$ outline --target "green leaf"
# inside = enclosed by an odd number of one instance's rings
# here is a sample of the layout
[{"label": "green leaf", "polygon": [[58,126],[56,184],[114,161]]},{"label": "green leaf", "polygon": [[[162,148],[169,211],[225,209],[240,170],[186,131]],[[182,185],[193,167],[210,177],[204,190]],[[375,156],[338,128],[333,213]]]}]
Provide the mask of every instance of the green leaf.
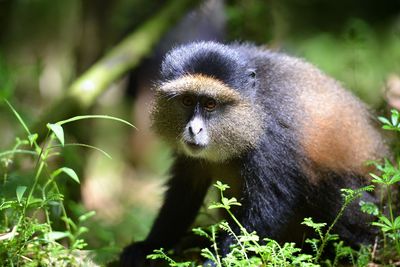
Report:
[{"label": "green leaf", "polygon": [[226,184],[221,183],[223,182],[218,181],[213,185],[221,191],[224,191],[229,188],[230,188],[230,186]]},{"label": "green leaf", "polygon": [[306,218],[304,218],[303,222],[301,224],[305,225],[314,229],[320,229],[326,226],[328,224],[324,223],[318,223],[314,222],[312,218],[310,217]]},{"label": "green leaf", "polygon": [[389,184],[394,184],[400,181],[400,174],[398,173],[397,173],[393,176],[392,177],[389,182]]},{"label": "green leaf", "polygon": [[374,203],[370,202],[366,202],[361,200],[359,204],[361,207],[361,211],[368,214],[376,216],[379,214],[379,209]]},{"label": "green leaf", "polygon": [[380,227],[383,232],[387,232],[391,230],[392,228],[393,227],[389,227],[385,224],[380,223],[376,222],[372,222],[372,225],[379,227]]},{"label": "green leaf", "polygon": [[64,173],[66,174],[79,184],[80,182],[79,178],[73,169],[67,167],[63,167],[54,171],[51,175],[52,178],[54,178],[58,176],[59,174]]},{"label": "green leaf", "polygon": [[11,150],[5,151],[1,153],[0,154],[0,158],[5,157],[10,155],[19,154],[25,154],[30,155],[37,156],[37,153],[33,151],[21,149],[14,149],[16,150]]},{"label": "green leaf", "polygon": [[370,173],[370,177],[371,175],[374,179],[373,178],[372,182],[377,183],[384,183],[382,178],[372,173]]},{"label": "green leaf", "polygon": [[76,181],[79,185],[80,181],[77,175],[73,169],[65,167],[62,168],[64,173],[65,173],[69,176],[75,181]]},{"label": "green leaf", "polygon": [[6,201],[0,204],[0,211],[6,209],[13,208],[11,207],[16,207],[18,205],[17,202],[18,201]]},{"label": "green leaf", "polygon": [[90,230],[86,227],[82,226],[80,228],[79,226],[78,233],[75,235],[79,236],[84,233],[86,233]]},{"label": "green leaf", "polygon": [[29,142],[31,146],[34,144],[38,137],[38,134],[36,133],[34,134],[29,134],[28,136]]},{"label": "green leaf", "polygon": [[213,253],[207,248],[203,248],[201,251],[201,255],[205,258],[210,260],[214,262],[214,263],[217,262],[217,261]]},{"label": "green leaf", "polygon": [[37,198],[31,197],[28,203],[29,208],[30,207],[35,206],[39,206],[44,202],[41,198]]},{"label": "green leaf", "polygon": [[62,126],[58,124],[52,124],[48,123],[47,126],[55,135],[61,144],[63,147],[64,145],[64,132]]},{"label": "green leaf", "polygon": [[228,198],[224,197],[223,196],[221,200],[222,204],[226,207],[229,207],[229,202]]},{"label": "green leaf", "polygon": [[396,128],[390,125],[385,125],[381,127],[383,128],[381,129],[390,130],[396,130]]},{"label": "green leaf", "polygon": [[81,116],[76,116],[72,118],[65,120],[57,122],[57,125],[62,125],[70,122],[87,119],[105,119],[112,120],[116,121],[121,122],[134,128],[136,128],[135,126],[125,120],[118,118],[106,115],[83,115]]},{"label": "green leaf", "polygon": [[213,203],[208,206],[208,209],[212,209],[225,208],[225,206],[223,204],[216,202]]},{"label": "green leaf", "polygon": [[112,158],[108,153],[101,149],[97,147],[85,144],[77,143],[68,143],[67,145],[66,143],[64,147],[71,146],[77,146],[84,147],[96,150],[97,151],[98,151],[107,157],[107,158],[112,159]]},{"label": "green leaf", "polygon": [[26,186],[18,186],[16,189],[16,193],[18,202],[21,202],[21,200],[27,188]]},{"label": "green leaf", "polygon": [[397,126],[398,122],[399,114],[396,112],[392,112],[391,121],[393,126]]},{"label": "green leaf", "polygon": [[385,216],[381,216],[380,215],[379,220],[388,226],[392,227],[392,222]]},{"label": "green leaf", "polygon": [[239,236],[239,241],[242,242],[258,242],[260,240],[258,235],[254,234],[249,234],[247,235],[243,235]]},{"label": "green leaf", "polygon": [[208,233],[201,228],[199,227],[197,228],[193,228],[192,230],[196,235],[205,237],[209,239],[210,239],[210,237]]},{"label": "green leaf", "polygon": [[20,123],[28,134],[28,135],[32,135],[30,131],[25,122],[24,122],[22,118],[9,102],[6,99],[5,101],[12,111],[17,118]]},{"label": "green leaf", "polygon": [[400,229],[400,216],[398,217],[396,217],[393,224],[394,229],[396,230]]},{"label": "green leaf", "polygon": [[391,125],[391,123],[387,118],[383,117],[378,117],[378,120],[384,124],[389,125]]},{"label": "green leaf", "polygon": [[45,239],[50,240],[48,241],[53,241],[68,237],[70,236],[70,233],[66,232],[54,231],[52,232],[46,233],[45,235]]},{"label": "green leaf", "polygon": [[78,220],[81,222],[85,221],[90,218],[92,217],[97,213],[94,211],[90,211],[86,213],[80,216],[79,216]]}]

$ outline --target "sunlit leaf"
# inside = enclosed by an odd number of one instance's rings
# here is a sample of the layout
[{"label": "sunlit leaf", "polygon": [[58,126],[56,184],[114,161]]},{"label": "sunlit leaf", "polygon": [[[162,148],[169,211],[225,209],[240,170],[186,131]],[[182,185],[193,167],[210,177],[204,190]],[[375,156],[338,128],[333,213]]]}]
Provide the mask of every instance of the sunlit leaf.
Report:
[{"label": "sunlit leaf", "polygon": [[382,178],[372,173],[370,173],[370,177],[371,175],[374,179],[373,178],[372,182],[379,183],[383,183],[383,182]]},{"label": "sunlit leaf", "polygon": [[64,173],[68,175],[71,178],[78,183],[80,183],[79,177],[78,176],[73,169],[67,167],[63,167],[54,171],[51,175],[54,178],[58,176],[59,174]]},{"label": "sunlit leaf", "polygon": [[32,134],[28,135],[29,142],[31,146],[35,143],[38,137],[38,134],[36,133],[34,134]]},{"label": "sunlit leaf", "polygon": [[391,123],[387,118],[383,117],[378,117],[378,120],[384,124],[389,125],[391,125]]},{"label": "sunlit leaf", "polygon": [[54,232],[50,232],[45,234],[45,238],[48,240],[53,241],[68,237],[71,234],[67,232],[53,231]]},{"label": "sunlit leaf", "polygon": [[48,123],[47,126],[55,135],[59,141],[62,146],[64,146],[64,132],[62,126],[61,126],[58,124],[54,124]]},{"label": "sunlit leaf", "polygon": [[105,115],[80,115],[82,116],[77,116],[70,118],[69,119],[57,122],[57,125],[61,125],[72,122],[80,120],[91,119],[105,119],[117,121],[125,124],[130,126],[134,128],[136,128],[135,126],[125,120],[116,117]]},{"label": "sunlit leaf", "polygon": [[5,101],[12,111],[17,118],[20,123],[28,134],[29,136],[32,135],[29,129],[26,124],[22,118],[19,114],[10,103],[6,100]]},{"label": "sunlit leaf", "polygon": [[398,122],[399,114],[394,112],[393,111],[391,118],[391,122],[393,123],[390,123],[394,126],[397,126]]},{"label": "sunlit leaf", "polygon": [[371,202],[368,202],[360,201],[359,205],[361,206],[361,211],[368,214],[376,216],[379,214],[379,210],[378,206]]},{"label": "sunlit leaf", "polygon": [[18,186],[16,189],[16,193],[18,202],[21,202],[21,200],[27,188],[26,186]]},{"label": "sunlit leaf", "polygon": [[80,216],[79,216],[78,220],[81,222],[85,221],[90,218],[94,216],[96,213],[95,211],[91,211],[89,212],[88,212]]},{"label": "sunlit leaf", "polygon": [[215,187],[222,191],[224,191],[229,188],[230,188],[230,186],[226,184],[221,183],[223,182],[217,181],[214,185]]},{"label": "sunlit leaf", "polygon": [[396,230],[400,229],[400,215],[398,218],[397,216],[393,223],[394,229]]}]

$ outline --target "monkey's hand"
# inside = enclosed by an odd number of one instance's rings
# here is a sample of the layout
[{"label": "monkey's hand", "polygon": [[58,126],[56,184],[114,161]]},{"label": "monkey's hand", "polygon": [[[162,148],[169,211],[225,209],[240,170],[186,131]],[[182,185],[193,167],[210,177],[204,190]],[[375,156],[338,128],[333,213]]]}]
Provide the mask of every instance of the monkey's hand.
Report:
[{"label": "monkey's hand", "polygon": [[153,248],[154,247],[150,245],[144,241],[140,242],[137,242],[126,247],[124,249],[120,257],[120,267],[146,267],[151,266],[146,258],[146,256],[152,252]]}]

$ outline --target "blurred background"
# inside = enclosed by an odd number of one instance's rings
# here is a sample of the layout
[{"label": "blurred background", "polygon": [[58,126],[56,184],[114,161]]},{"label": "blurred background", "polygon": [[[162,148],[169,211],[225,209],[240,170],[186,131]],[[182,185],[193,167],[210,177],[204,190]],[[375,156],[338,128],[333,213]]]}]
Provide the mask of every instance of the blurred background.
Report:
[{"label": "blurred background", "polygon": [[[116,80],[87,108],[72,110],[60,117],[88,114],[106,114],[125,119],[136,125],[134,129],[110,121],[92,120],[72,124],[67,127],[66,141],[84,143],[100,147],[111,155],[111,160],[96,151],[78,148],[66,148],[63,153],[63,165],[75,169],[81,177],[81,186],[65,181],[63,191],[68,209],[78,214],[86,210],[96,210],[97,214],[88,224],[90,231],[85,235],[91,249],[113,248],[117,251],[132,241],[141,240],[146,236],[162,199],[163,183],[168,177],[168,169],[173,160],[167,147],[152,134],[149,128],[148,112],[152,97],[151,86],[156,82],[160,63],[165,52],[177,45],[197,40],[214,40],[223,42],[247,41],[307,59],[325,72],[334,77],[368,104],[378,114],[383,114],[391,107],[400,107],[400,0],[375,1],[371,0],[216,0],[192,1],[174,0],[178,2],[191,2],[175,16],[176,21],[158,36],[148,53],[138,55],[138,63],[122,76]],[[63,98],[72,83],[126,37],[143,27],[145,22],[154,19],[167,5],[175,1],[116,0],[71,0],[65,1],[43,0],[0,0],[0,97],[9,100],[29,125],[33,125],[46,113],[63,110]],[[8,107],[0,100],[0,152],[13,146],[15,139],[21,132],[21,127]],[[212,222],[213,217],[200,215],[198,222]],[[3,162],[0,171],[9,166]]]}]

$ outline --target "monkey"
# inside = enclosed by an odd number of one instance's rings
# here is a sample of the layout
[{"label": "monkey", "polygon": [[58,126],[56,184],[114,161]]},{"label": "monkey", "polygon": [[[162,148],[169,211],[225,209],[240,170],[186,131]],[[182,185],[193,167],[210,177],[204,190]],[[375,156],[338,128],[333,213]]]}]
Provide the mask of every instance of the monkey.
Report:
[{"label": "monkey", "polygon": [[[167,53],[161,65],[161,79],[155,87],[155,97],[151,113],[152,128],[174,150],[175,158],[163,204],[150,232],[145,240],[128,246],[121,255],[121,266],[149,266],[144,257],[159,247],[172,248],[192,224],[210,186],[217,179],[222,179],[229,184],[236,184],[234,194],[243,205],[234,210],[234,215],[249,232],[256,231],[261,238],[271,238],[281,242],[302,242],[304,233],[300,225],[304,217],[311,217],[318,222],[332,222],[342,205],[341,188],[357,188],[367,184],[371,167],[364,163],[369,160],[376,160],[388,155],[388,149],[381,134],[374,124],[373,118],[367,106],[333,79],[305,60],[248,43],[237,43],[225,44],[210,41],[192,43],[176,47]],[[340,237],[351,245],[372,242],[375,233],[369,223],[372,219],[360,211],[358,204],[352,203],[346,210],[333,229]],[[229,253],[229,246],[233,241],[231,236],[221,233],[218,242],[222,255]],[[364,193],[363,200],[376,201],[374,193]]]}]

